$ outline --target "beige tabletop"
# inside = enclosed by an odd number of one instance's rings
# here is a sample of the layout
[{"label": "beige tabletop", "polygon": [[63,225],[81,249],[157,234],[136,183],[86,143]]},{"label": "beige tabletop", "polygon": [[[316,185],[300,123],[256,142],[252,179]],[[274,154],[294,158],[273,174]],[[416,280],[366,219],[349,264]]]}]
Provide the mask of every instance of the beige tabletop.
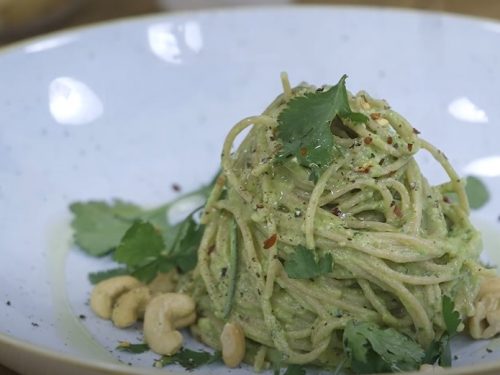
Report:
[{"label": "beige tabletop", "polygon": [[[11,35],[0,40],[0,45],[5,45],[25,37],[65,28],[118,18],[144,14],[149,14],[174,10],[166,5],[170,1],[152,0],[84,0],[74,13],[50,25],[40,26],[21,35]],[[310,4],[338,4],[401,7],[453,12],[469,15],[493,18],[500,20],[500,1],[491,0],[376,0],[296,0],[293,3]],[[18,374],[4,367],[0,363],[0,375],[16,375]],[[199,1],[201,5],[210,1]],[[253,1],[247,0],[248,5]]]}]

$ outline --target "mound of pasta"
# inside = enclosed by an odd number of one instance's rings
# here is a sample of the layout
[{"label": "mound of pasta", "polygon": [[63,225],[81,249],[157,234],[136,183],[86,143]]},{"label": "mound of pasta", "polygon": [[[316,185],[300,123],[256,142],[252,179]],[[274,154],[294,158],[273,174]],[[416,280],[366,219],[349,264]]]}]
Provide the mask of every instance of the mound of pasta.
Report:
[{"label": "mound of pasta", "polygon": [[[345,75],[336,86],[318,88],[305,84],[292,89],[283,75],[284,92],[261,115],[244,119],[233,127],[225,140],[222,153],[222,171],[208,200],[202,219],[206,227],[199,249],[197,268],[180,282],[180,290],[192,295],[198,304],[198,321],[192,328],[196,336],[211,347],[220,348],[220,336],[226,322],[238,323],[246,337],[246,360],[260,370],[267,363],[310,364],[331,368],[341,365],[362,373],[363,364],[357,349],[362,348],[383,358],[380,370],[388,371],[417,369],[427,355],[430,363],[444,353],[432,349],[450,330],[447,314],[455,317],[455,332],[464,328],[461,320],[475,314],[474,303],[482,276],[490,274],[477,262],[481,247],[480,235],[468,219],[468,204],[463,183],[442,152],[420,137],[418,131],[384,101],[372,98],[365,91],[352,96],[345,88]],[[424,149],[441,164],[450,181],[432,187],[421,172],[413,156]],[[411,351],[406,358],[390,358],[391,350],[377,347],[375,334]],[[236,137],[251,128],[238,147],[234,145]]]}]

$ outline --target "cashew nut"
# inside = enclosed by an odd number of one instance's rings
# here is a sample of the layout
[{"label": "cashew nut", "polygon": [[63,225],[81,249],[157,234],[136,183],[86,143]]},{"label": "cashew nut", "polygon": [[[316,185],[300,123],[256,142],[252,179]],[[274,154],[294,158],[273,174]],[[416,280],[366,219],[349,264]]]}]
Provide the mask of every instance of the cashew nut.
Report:
[{"label": "cashew nut", "polygon": [[226,323],[221,334],[220,338],[222,349],[222,357],[224,362],[227,367],[233,368],[239,365],[244,358],[246,350],[245,335],[243,330],[240,325],[233,323]]},{"label": "cashew nut", "polygon": [[111,319],[117,328],[125,328],[134,324],[138,318],[144,316],[146,306],[151,298],[151,293],[148,287],[142,286],[130,290],[119,297],[114,304]]},{"label": "cashew nut", "polygon": [[476,339],[486,339],[491,338],[500,332],[500,278],[496,277],[497,278],[487,278],[482,281],[478,295],[475,302],[475,315],[469,319],[469,331],[472,337]]},{"label": "cashew nut", "polygon": [[108,319],[112,316],[112,311],[115,300],[122,294],[129,290],[142,285],[137,279],[131,276],[117,276],[100,282],[96,285],[91,294],[90,305],[93,311],[100,317],[104,319]]},{"label": "cashew nut", "polygon": [[152,351],[162,355],[173,355],[180,349],[183,343],[183,339],[182,334],[175,328],[182,328],[191,325],[196,320],[195,303],[193,299],[187,295],[178,293],[165,293],[155,297],[147,304],[144,319],[144,339]]},{"label": "cashew nut", "polygon": [[149,289],[154,295],[162,293],[173,292],[175,291],[178,278],[178,274],[176,270],[173,270],[167,273],[159,273],[148,285]]}]

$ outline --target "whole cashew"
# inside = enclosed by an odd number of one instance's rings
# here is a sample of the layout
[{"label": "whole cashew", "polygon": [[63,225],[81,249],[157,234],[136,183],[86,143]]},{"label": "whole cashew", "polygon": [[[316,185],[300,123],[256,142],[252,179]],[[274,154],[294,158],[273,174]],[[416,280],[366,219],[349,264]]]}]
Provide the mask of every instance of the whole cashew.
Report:
[{"label": "whole cashew", "polygon": [[140,281],[131,276],[117,276],[100,282],[95,286],[92,292],[90,300],[90,305],[93,311],[100,317],[104,319],[108,319],[112,316],[112,311],[115,300],[122,294],[129,290],[142,285]]},{"label": "whole cashew", "polygon": [[500,278],[496,277],[490,277],[492,278],[487,278],[482,281],[478,295],[475,302],[475,313],[469,320],[469,331],[472,337],[476,339],[489,339],[496,335],[500,332]]},{"label": "whole cashew", "polygon": [[146,306],[151,298],[151,293],[148,287],[144,286],[140,286],[132,289],[120,296],[116,301],[113,308],[111,319],[117,328],[125,328],[134,324],[138,319],[144,315]]},{"label": "whole cashew", "polygon": [[195,303],[193,299],[187,295],[178,293],[165,293],[155,297],[147,304],[144,319],[144,339],[152,351],[162,355],[173,355],[180,349],[183,343],[183,339],[182,334],[175,328],[182,328],[192,324],[196,320]]},{"label": "whole cashew", "polygon": [[246,350],[245,334],[243,330],[240,325],[233,323],[226,323],[223,328],[220,338],[222,349],[222,355],[225,365],[231,368],[237,367],[241,362],[244,358]]}]

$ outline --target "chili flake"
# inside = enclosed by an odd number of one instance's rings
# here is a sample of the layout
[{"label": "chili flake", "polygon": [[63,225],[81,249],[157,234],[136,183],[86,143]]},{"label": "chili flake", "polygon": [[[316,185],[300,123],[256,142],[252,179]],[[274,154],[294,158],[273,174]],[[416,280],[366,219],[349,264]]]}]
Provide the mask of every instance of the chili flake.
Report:
[{"label": "chili flake", "polygon": [[264,249],[268,249],[274,246],[277,240],[277,235],[276,233],[272,235],[272,236],[265,240],[263,245]]}]

